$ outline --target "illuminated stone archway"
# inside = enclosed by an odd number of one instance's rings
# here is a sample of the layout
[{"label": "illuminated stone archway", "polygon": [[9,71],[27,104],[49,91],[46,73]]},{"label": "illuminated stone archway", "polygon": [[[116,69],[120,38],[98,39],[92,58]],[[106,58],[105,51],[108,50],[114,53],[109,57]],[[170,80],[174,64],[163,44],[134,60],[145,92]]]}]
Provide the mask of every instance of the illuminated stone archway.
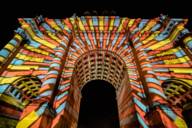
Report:
[{"label": "illuminated stone archway", "polygon": [[[134,106],[130,106],[127,108],[123,105],[126,98],[127,102],[128,103],[133,104],[131,93],[132,90],[129,83],[126,66],[125,63],[120,56],[113,52],[105,50],[94,50],[83,54],[76,62],[72,78],[71,88],[68,101],[69,101],[69,107],[68,109],[74,110],[77,112],[73,114],[75,115],[68,115],[69,121],[70,122],[66,123],[71,125],[67,127],[76,127],[78,119],[80,106],[81,96],[81,90],[84,86],[87,83],[93,80],[104,80],[108,82],[113,85],[116,91],[117,100],[119,116],[120,120],[124,119],[123,114],[123,113],[134,110]],[[130,116],[130,120],[132,120],[132,123],[135,123],[134,118]],[[120,125],[123,125],[123,122],[120,122]]]},{"label": "illuminated stone archway", "polygon": [[[41,16],[33,18],[18,18],[21,25],[15,32],[15,36],[10,41],[0,52],[0,100],[5,101],[16,108],[18,108],[3,96],[12,96],[5,94],[7,90],[17,78],[28,75],[34,76],[40,79],[42,83],[39,90],[37,98],[37,102],[31,102],[24,108],[22,114],[18,120],[17,128],[39,128],[59,128],[61,127],[72,128],[76,127],[79,109],[79,104],[81,96],[80,91],[84,84],[93,79],[104,79],[110,81],[117,90],[118,104],[120,120],[120,124],[122,128],[129,127],[142,127],[146,128],[163,126],[168,127],[186,127],[186,126],[179,111],[175,111],[174,106],[167,106],[167,98],[161,85],[166,80],[171,78],[184,80],[191,85],[192,81],[191,71],[192,73],[191,62],[192,36],[185,26],[187,19],[177,18],[172,18],[165,15],[159,15],[161,16],[150,19],[133,18],[114,16],[75,16],[62,19],[56,19],[44,18]],[[11,117],[10,111],[16,110],[4,107],[0,108],[5,108],[3,113]],[[118,66],[121,57],[124,64]],[[112,60],[108,62],[103,58],[108,58]],[[98,59],[91,59],[92,52],[94,57]],[[89,58],[84,60],[82,56]],[[101,60],[99,55],[101,50]],[[101,62],[101,67],[98,62]],[[105,66],[104,62],[108,63]]]}]

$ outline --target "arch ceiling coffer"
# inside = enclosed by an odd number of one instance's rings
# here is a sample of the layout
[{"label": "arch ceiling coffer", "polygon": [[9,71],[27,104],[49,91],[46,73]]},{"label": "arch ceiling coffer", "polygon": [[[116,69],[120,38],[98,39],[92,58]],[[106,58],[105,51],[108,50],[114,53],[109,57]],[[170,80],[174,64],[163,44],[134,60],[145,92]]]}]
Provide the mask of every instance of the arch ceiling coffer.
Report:
[{"label": "arch ceiling coffer", "polygon": [[92,80],[100,79],[101,80],[105,80],[112,84],[115,88],[117,88],[119,87],[124,76],[124,73],[125,65],[123,61],[119,56],[112,52],[105,50],[93,50],[83,55],[77,60],[75,68],[74,73],[77,77],[78,82],[80,85],[81,86],[85,85],[86,83]]}]

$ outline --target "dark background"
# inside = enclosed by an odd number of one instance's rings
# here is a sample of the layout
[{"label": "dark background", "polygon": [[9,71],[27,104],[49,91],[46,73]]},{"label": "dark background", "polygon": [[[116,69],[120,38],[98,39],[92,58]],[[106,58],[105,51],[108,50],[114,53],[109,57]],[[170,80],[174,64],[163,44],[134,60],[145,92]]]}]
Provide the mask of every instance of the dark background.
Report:
[{"label": "dark background", "polygon": [[[100,16],[104,10],[112,11],[116,12],[116,15],[129,17],[131,18],[135,18],[139,17],[144,18],[149,18],[158,17],[162,13],[172,17],[192,18],[192,4],[190,4],[190,0],[178,0],[180,1],[174,0],[133,0],[18,0],[14,1],[6,0],[0,3],[0,49],[13,37],[14,31],[19,25],[17,21],[17,17],[33,17],[37,16],[41,14],[45,17],[54,18],[62,18],[69,17],[76,13],[77,16],[81,16],[86,11],[91,11],[96,10],[98,13]],[[188,24],[189,28],[192,28],[192,26]]]}]

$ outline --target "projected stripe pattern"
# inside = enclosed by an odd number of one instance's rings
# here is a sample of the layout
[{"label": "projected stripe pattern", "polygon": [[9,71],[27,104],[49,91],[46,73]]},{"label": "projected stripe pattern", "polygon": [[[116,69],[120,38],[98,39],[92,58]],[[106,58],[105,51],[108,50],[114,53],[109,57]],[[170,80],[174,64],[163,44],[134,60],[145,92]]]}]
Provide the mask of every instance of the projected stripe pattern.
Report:
[{"label": "projected stripe pattern", "polygon": [[[70,96],[73,96],[70,91],[71,87],[78,89],[71,84],[76,61],[85,53],[96,50],[103,50],[112,52],[120,56],[125,63],[128,79],[127,80],[129,87],[122,89],[128,92],[124,94],[119,94],[120,99],[118,103],[120,115],[120,123],[121,127],[133,127],[140,126],[146,128],[150,127],[148,121],[145,117],[149,107],[145,99],[147,95],[143,87],[147,85],[152,104],[162,104],[167,103],[167,96],[165,96],[163,89],[161,85],[165,80],[173,78],[181,80],[186,82],[192,86],[192,64],[191,59],[180,44],[184,44],[185,48],[191,53],[192,46],[191,41],[192,37],[190,35],[185,37],[182,42],[179,39],[190,32],[184,27],[187,21],[186,19],[178,19],[162,17],[158,17],[153,19],[144,19],[138,18],[136,19],[124,18],[116,16],[82,16],[80,17],[74,17],[63,19],[51,19],[39,17],[35,18],[20,18],[21,27],[16,30],[16,34],[12,40],[0,51],[0,60],[2,72],[0,78],[0,95],[4,95],[8,87],[17,79],[23,76],[28,75],[35,76],[40,79],[42,83],[37,102],[33,102],[26,106],[21,106],[24,110],[17,127],[39,127],[42,125],[46,108],[52,96],[54,86],[57,82],[57,78],[60,77],[59,83],[56,96],[54,100],[53,108],[56,113],[55,117],[49,122],[45,122],[52,127],[60,127],[63,115],[65,119],[64,125],[69,124],[67,118],[70,115],[76,122],[78,117],[78,112],[79,100],[75,106],[71,106],[71,101]],[[185,123],[182,118],[180,111],[176,111],[172,106],[162,106],[158,111],[165,126],[178,127],[186,127]],[[140,76],[142,75],[147,84],[143,86]],[[138,71],[137,62],[139,62],[142,71]],[[11,101],[18,98],[9,96]],[[70,127],[76,127],[76,123],[72,123]],[[74,40],[69,47],[69,40]],[[137,55],[132,54],[134,49]],[[64,68],[61,69],[63,63],[65,63]],[[136,61],[134,56],[137,56],[138,60]],[[67,55],[65,59],[63,60],[64,55]],[[14,106],[18,108],[19,104]],[[60,76],[58,72],[62,72]]]}]

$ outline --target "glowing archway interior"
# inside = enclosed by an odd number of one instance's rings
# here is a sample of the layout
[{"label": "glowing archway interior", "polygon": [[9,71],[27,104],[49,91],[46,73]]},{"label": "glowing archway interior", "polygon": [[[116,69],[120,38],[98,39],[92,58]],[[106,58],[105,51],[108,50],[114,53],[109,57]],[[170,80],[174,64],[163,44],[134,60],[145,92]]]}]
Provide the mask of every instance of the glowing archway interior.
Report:
[{"label": "glowing archway interior", "polygon": [[75,75],[79,84],[78,85],[82,86],[86,84],[88,82],[96,79],[105,80],[112,84],[116,89],[119,88],[124,76],[124,70],[126,69],[125,64],[121,58],[119,56],[112,52],[105,50],[92,50],[94,51],[89,51],[89,52],[82,55],[77,61],[75,65],[74,74]]}]

